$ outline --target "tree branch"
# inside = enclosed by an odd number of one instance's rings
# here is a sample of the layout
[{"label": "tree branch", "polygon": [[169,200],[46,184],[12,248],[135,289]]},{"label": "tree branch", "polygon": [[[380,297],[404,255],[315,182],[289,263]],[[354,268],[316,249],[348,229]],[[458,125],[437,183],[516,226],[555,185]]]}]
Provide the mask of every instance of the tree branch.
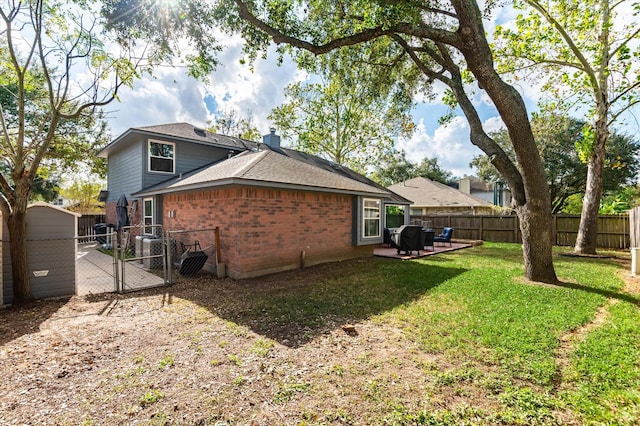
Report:
[{"label": "tree branch", "polygon": [[347,36],[336,38],[325,44],[317,45],[298,38],[289,36],[255,16],[250,10],[248,4],[241,0],[234,0],[239,10],[240,17],[252,25],[271,37],[276,44],[286,44],[298,48],[306,50],[317,55],[324,54],[336,49],[343,47],[355,45],[395,33],[400,33],[422,38],[428,38],[442,41],[448,44],[455,45],[460,41],[456,33],[426,26],[416,25],[405,23],[398,23],[390,26],[386,29],[382,25],[372,28]]},{"label": "tree branch", "polygon": [[519,171],[501,147],[484,132],[480,118],[475,108],[465,92],[459,67],[455,64],[445,45],[436,43],[440,54],[428,48],[424,51],[430,52],[429,56],[449,72],[451,77],[447,78],[443,74],[434,72],[425,65],[402,37],[394,34],[393,39],[405,49],[414,62],[423,73],[446,84],[453,92],[459,105],[468,121],[470,128],[470,139],[472,143],[480,148],[489,158],[491,162],[507,181],[510,187],[514,189],[513,194],[518,205],[524,205],[526,201],[523,181]]}]

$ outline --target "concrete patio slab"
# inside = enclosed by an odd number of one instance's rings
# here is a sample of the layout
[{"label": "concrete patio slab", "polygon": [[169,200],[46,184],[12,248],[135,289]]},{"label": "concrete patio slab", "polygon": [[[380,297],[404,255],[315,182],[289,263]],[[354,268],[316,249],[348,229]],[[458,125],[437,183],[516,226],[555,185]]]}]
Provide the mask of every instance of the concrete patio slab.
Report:
[{"label": "concrete patio slab", "polygon": [[425,257],[445,252],[453,251],[472,247],[475,244],[464,242],[452,242],[451,245],[447,244],[443,245],[437,245],[433,247],[429,246],[427,250],[420,250],[419,252],[413,251],[409,254],[402,251],[398,255],[397,249],[391,247],[381,246],[374,248],[374,256],[399,259],[405,260]]}]

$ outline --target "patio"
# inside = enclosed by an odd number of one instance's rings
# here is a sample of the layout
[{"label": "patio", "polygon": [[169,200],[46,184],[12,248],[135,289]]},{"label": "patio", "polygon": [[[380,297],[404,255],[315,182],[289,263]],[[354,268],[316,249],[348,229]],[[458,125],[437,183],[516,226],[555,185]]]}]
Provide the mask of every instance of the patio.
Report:
[{"label": "patio", "polygon": [[436,245],[434,247],[428,246],[428,249],[418,251],[420,252],[412,251],[410,255],[402,251],[398,255],[397,249],[386,245],[382,245],[374,248],[374,256],[399,259],[404,260],[421,258],[445,252],[453,251],[473,247],[471,246],[480,245],[482,242],[471,241],[457,242],[452,241],[450,246],[448,243]]}]

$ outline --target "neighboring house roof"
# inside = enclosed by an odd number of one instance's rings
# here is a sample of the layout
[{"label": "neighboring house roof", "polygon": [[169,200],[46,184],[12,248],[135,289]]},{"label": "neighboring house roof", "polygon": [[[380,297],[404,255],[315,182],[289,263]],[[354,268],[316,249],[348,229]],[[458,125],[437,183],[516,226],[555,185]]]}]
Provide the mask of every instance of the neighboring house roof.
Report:
[{"label": "neighboring house roof", "polygon": [[490,207],[492,204],[475,196],[469,195],[449,186],[422,177],[418,177],[406,181],[389,186],[388,189],[408,199],[413,201],[413,206],[420,207]]},{"label": "neighboring house roof", "polygon": [[471,192],[477,192],[475,191],[486,192],[493,191],[493,184],[485,181],[475,176],[467,176],[470,182],[470,188]]},{"label": "neighboring house roof", "polygon": [[309,190],[364,194],[368,194],[386,197],[391,193],[386,189],[370,185],[282,154],[270,149],[264,149],[257,151],[246,151],[233,157],[202,168],[179,177],[174,178],[134,194],[132,196],[144,196],[190,190],[209,188],[215,186],[234,184],[245,184],[262,186],[295,188]]},{"label": "neighboring house roof", "polygon": [[109,153],[118,146],[130,140],[130,136],[134,134],[142,134],[151,137],[168,138],[218,146],[242,151],[255,148],[258,143],[225,135],[216,134],[212,133],[188,123],[172,123],[170,124],[130,128],[100,151],[98,157],[107,157]]}]

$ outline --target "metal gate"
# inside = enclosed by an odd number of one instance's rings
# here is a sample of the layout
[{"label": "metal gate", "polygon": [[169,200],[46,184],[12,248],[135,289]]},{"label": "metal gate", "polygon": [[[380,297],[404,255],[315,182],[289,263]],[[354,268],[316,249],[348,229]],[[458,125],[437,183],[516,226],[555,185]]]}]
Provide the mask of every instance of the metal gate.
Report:
[{"label": "metal gate", "polygon": [[163,286],[168,284],[168,268],[166,252],[166,243],[163,233],[162,225],[136,225],[121,228],[117,257],[118,261],[116,281],[117,292],[129,292],[149,288]]},{"label": "metal gate", "polygon": [[117,268],[117,263],[116,252],[112,250],[112,242],[117,240],[117,233],[113,232],[97,235],[93,234],[79,237],[75,237],[77,250],[76,259],[76,269],[77,277],[76,294],[82,296],[94,294],[98,294],[118,291]]}]

